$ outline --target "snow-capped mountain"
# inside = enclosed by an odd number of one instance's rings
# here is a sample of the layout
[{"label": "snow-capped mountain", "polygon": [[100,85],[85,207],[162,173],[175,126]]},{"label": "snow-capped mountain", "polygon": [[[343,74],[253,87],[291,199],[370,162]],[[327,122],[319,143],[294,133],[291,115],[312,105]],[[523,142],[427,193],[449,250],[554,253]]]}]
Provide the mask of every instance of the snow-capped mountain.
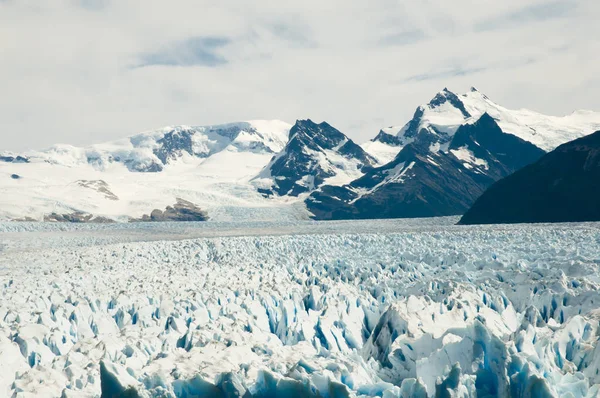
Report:
[{"label": "snow-capped mountain", "polygon": [[495,103],[473,87],[467,94],[457,95],[445,88],[428,103],[417,108],[412,119],[401,128],[393,127],[382,129],[376,137],[361,146],[379,161],[380,166],[344,186],[323,186],[306,199],[307,207],[317,219],[415,217],[454,215],[464,213],[481,193],[495,181],[538,159],[542,154],[569,140],[589,134],[600,127],[600,113],[579,111],[564,117],[547,116],[528,110],[509,110]]},{"label": "snow-capped mountain", "polygon": [[391,127],[381,130],[377,136],[367,143],[363,144],[363,148],[376,157],[384,154],[383,159],[391,160],[390,156],[396,155],[403,146],[413,141],[416,136],[422,129],[437,136],[442,148],[450,141],[452,136],[460,126],[478,119],[485,113],[489,114],[505,133],[512,134],[537,146],[547,152],[552,150],[561,144],[583,136],[600,129],[600,113],[582,110],[563,117],[549,116],[525,109],[513,110],[502,107],[491,100],[484,94],[473,88],[466,94],[458,95],[445,88],[441,91],[428,103],[417,108],[412,119],[402,127]]},{"label": "snow-capped mountain", "polygon": [[310,120],[298,120],[290,130],[289,141],[283,150],[274,157],[253,182],[261,192],[267,195],[276,194],[280,195],[297,196],[303,193],[311,192],[323,184],[340,185],[347,183],[363,175],[364,171],[377,164],[377,160],[341,132],[325,122],[318,124]]},{"label": "snow-capped mountain", "polygon": [[[325,187],[313,193],[306,201],[309,210],[319,219],[362,218],[390,218],[423,217],[462,214],[485,189],[495,181],[538,159],[545,152],[536,146],[517,137],[503,132],[487,113],[473,124],[465,124],[456,131],[450,142],[443,143],[446,137],[425,129],[420,130],[390,163],[367,172],[364,176],[343,187]],[[449,149],[445,151],[437,149],[443,144]]]},{"label": "snow-capped mountain", "polygon": [[370,141],[359,146],[344,134],[325,122],[318,124],[310,120],[299,120],[293,125],[279,121],[254,121],[211,126],[173,126],[83,148],[58,144],[46,150],[21,153],[0,152],[0,219],[61,220],[71,221],[182,220],[196,219],[231,220],[235,219],[272,220],[309,218],[350,218],[397,217],[462,214],[490,184],[538,158],[540,154],[568,141],[600,129],[600,113],[578,111],[563,117],[553,117],[526,110],[509,110],[496,104],[476,89],[458,96],[445,88],[428,103],[418,107],[412,119],[401,127],[385,127]]},{"label": "snow-capped mountain", "polygon": [[178,126],[138,134],[124,139],[82,148],[59,144],[45,151],[32,151],[22,154],[2,154],[0,161],[0,217],[7,219],[28,219],[41,220],[50,215],[91,214],[107,219],[120,220],[139,219],[156,209],[162,211],[185,200],[209,212],[212,219],[237,219],[241,217],[260,219],[276,214],[280,217],[304,217],[305,210],[273,201],[266,201],[249,182],[287,143],[290,125],[280,121],[252,121],[215,126],[198,127]]},{"label": "snow-capped mountain", "polygon": [[462,224],[520,223],[527,222],[567,222],[600,221],[600,131],[562,145],[546,155],[536,162],[495,183],[480,196],[461,219]]},{"label": "snow-capped mountain", "polygon": [[31,160],[42,160],[48,163],[66,166],[73,166],[87,163],[100,170],[106,170],[113,162],[125,165],[130,172],[161,172],[166,165],[187,156],[203,159],[225,150],[230,151],[273,154],[279,152],[287,142],[287,136],[290,126],[284,122],[274,121],[254,121],[211,126],[171,126],[158,130],[142,133],[120,140],[79,148],[68,145],[56,145],[44,151],[31,152],[23,156],[7,154],[0,157],[0,161],[9,162],[27,162]]}]

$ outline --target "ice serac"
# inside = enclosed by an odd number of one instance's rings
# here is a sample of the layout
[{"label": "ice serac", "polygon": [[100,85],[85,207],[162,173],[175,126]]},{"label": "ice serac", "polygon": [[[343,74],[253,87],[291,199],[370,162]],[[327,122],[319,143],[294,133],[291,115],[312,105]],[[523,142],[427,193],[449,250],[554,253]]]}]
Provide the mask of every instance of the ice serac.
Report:
[{"label": "ice serac", "polygon": [[358,145],[341,132],[325,122],[318,124],[310,120],[298,120],[290,130],[288,143],[282,151],[273,157],[271,161],[253,181],[261,193],[268,195],[279,195],[298,196],[303,193],[310,192],[324,184],[340,185],[347,183],[360,176],[367,170],[376,164],[377,160],[367,153]]},{"label": "ice serac", "polygon": [[236,223],[225,230],[214,224],[191,229],[183,224],[145,224],[75,225],[0,223],[0,256],[0,397],[55,397],[244,397],[248,398],[289,397],[406,397],[597,397],[600,385],[600,325],[598,267],[600,230],[597,224],[456,227],[453,220],[399,220],[287,224],[287,234],[277,235],[278,223],[260,223],[261,236],[226,236],[251,231],[254,223]]},{"label": "ice serac", "polygon": [[598,132],[562,145],[536,162],[499,181],[490,187],[473,205],[462,218],[460,223],[465,224],[513,223],[530,222],[561,222],[594,221],[600,220],[600,151],[600,130]]},{"label": "ice serac", "polygon": [[[317,219],[430,217],[463,214],[481,193],[495,181],[538,159],[545,153],[542,149],[513,135],[504,133],[490,115],[484,113],[476,122],[464,124],[450,135],[446,132],[426,128],[420,129],[411,143],[407,144],[393,160],[387,164],[369,171],[364,176],[342,187],[324,186],[306,199],[307,207]],[[438,97],[435,103],[440,104],[445,99],[449,102],[447,95]]]}]

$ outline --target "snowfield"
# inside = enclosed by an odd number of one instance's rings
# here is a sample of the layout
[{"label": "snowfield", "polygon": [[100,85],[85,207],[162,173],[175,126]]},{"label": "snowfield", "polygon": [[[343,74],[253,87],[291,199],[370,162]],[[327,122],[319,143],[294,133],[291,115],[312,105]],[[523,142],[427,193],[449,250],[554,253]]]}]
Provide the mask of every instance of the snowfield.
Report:
[{"label": "snowfield", "polygon": [[596,397],[600,390],[599,306],[600,224],[577,224],[455,227],[456,218],[417,220],[385,220],[329,222],[131,224],[91,225],[0,223],[0,397],[351,397],[359,396],[398,397]]}]

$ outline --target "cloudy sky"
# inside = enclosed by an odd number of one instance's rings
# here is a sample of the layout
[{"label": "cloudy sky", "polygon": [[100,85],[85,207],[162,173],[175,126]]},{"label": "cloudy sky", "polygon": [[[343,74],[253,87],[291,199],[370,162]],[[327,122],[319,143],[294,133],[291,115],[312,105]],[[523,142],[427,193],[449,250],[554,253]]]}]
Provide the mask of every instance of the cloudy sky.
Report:
[{"label": "cloudy sky", "polygon": [[600,2],[596,0],[377,0],[259,1],[237,0],[0,0],[0,121],[2,129],[0,150],[43,148],[57,142],[84,145],[130,135],[137,132],[175,124],[200,125],[254,119],[282,119],[290,122],[302,118],[327,121],[360,142],[373,137],[381,127],[406,123],[418,105],[426,102],[445,86],[456,92],[465,92],[473,85],[497,102],[511,108],[525,107],[550,114],[567,114],[578,108],[600,110]]}]

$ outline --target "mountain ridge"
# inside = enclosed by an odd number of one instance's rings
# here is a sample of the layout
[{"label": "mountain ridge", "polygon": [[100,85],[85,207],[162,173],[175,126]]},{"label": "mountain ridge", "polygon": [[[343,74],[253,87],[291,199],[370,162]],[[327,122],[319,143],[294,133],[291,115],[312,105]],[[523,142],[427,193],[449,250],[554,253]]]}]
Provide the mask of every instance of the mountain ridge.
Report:
[{"label": "mountain ridge", "polygon": [[[373,203],[390,207],[397,203],[420,203],[424,196],[433,195],[440,207],[425,206],[417,215],[457,214],[470,205],[475,191],[525,164],[518,159],[532,159],[537,152],[523,143],[529,143],[545,151],[554,145],[591,132],[591,127],[600,126],[600,113],[579,110],[565,117],[544,116],[527,110],[511,111],[496,104],[476,89],[460,96],[444,88],[427,103],[417,107],[411,120],[400,127],[384,127],[369,141],[360,145],[328,123],[305,120],[304,130],[290,134],[295,125],[275,120],[263,120],[208,126],[172,126],[136,134],[125,138],[80,148],[68,145],[56,145],[46,150],[17,153],[0,151],[0,188],[5,193],[0,199],[0,219],[42,219],[49,214],[91,214],[114,220],[138,219],[156,209],[164,209],[183,199],[208,212],[211,220],[299,218],[320,217],[309,211],[308,201],[326,203],[330,206],[344,202],[335,212],[356,217],[356,209],[349,211],[347,205],[371,203],[365,199],[373,189],[390,192]],[[493,121],[497,128],[487,127],[499,142],[485,142],[486,135],[469,134],[468,129],[483,118]],[[431,184],[435,181],[453,181],[451,203],[441,196],[439,183]],[[387,210],[372,216],[415,216],[408,212]],[[411,194],[400,188],[400,183],[415,185]],[[404,162],[394,161],[406,147]],[[501,155],[500,144],[509,155]],[[459,188],[462,183],[471,189]]]},{"label": "mountain ridge", "polygon": [[[544,152],[530,143],[503,132],[489,115],[485,114],[474,123],[461,126],[448,144],[448,151],[434,149],[441,144],[437,133],[424,129],[419,131],[413,142],[404,146],[394,160],[385,165],[368,172],[362,177],[339,189],[333,189],[326,186],[312,194],[306,201],[307,206],[317,219],[430,217],[462,214],[488,186],[498,179],[511,173],[523,165],[538,159]],[[509,145],[517,155],[516,159],[501,152]],[[489,136],[484,147],[473,138]]]}]

